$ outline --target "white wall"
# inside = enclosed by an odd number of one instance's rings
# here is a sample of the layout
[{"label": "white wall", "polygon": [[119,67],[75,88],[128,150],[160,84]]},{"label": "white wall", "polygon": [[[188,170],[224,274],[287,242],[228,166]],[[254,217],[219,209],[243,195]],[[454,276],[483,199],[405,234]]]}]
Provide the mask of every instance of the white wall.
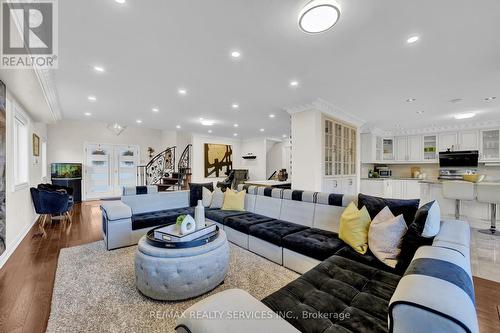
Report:
[{"label": "white wall", "polygon": [[28,110],[21,106],[25,112],[29,122],[28,128],[29,156],[29,184],[23,188],[14,190],[14,143],[13,139],[14,117],[13,103],[18,103],[16,98],[8,89],[7,94],[6,144],[7,163],[6,182],[6,250],[0,260],[0,264],[3,264],[5,259],[9,256],[31,227],[37,218],[32,203],[29,187],[34,186],[42,182],[42,165],[41,160],[32,156],[32,138],[33,132],[40,137],[40,141],[46,140],[46,125],[41,123],[34,123],[32,120]]},{"label": "white wall", "polygon": [[284,143],[276,141],[268,140],[268,147],[266,157],[266,179],[271,176],[272,173],[277,170],[284,169],[282,168],[288,169],[285,162],[286,158],[284,154]]},{"label": "white wall", "polygon": [[[241,168],[249,170],[249,180],[263,180],[267,179],[266,175],[267,153],[267,140],[264,138],[257,138],[253,139],[243,140],[241,143],[241,155],[234,156],[234,160],[239,160],[241,164]],[[256,159],[244,159],[241,157],[249,153],[253,153],[256,157]]]},{"label": "white wall", "polygon": [[304,190],[317,191],[321,191],[322,187],[323,172],[322,155],[322,116],[320,111],[315,110],[293,113],[291,119],[292,155],[292,188]]},{"label": "white wall", "polygon": [[76,163],[84,163],[84,142],[96,143],[139,145],[140,149],[140,164],[146,164],[149,160],[147,149],[152,146],[156,153],[161,152],[163,147],[162,142],[162,131],[154,129],[139,127],[128,127],[118,136],[106,128],[106,124],[101,122],[77,120],[63,120],[53,124],[48,125],[48,139],[50,143],[48,146],[48,157],[49,163],[63,162]]}]

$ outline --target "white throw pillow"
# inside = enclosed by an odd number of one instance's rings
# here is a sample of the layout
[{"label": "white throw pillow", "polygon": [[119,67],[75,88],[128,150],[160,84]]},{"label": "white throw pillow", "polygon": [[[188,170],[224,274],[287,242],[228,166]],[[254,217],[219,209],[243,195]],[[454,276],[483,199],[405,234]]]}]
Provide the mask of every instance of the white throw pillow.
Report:
[{"label": "white throw pillow", "polygon": [[[441,220],[440,211],[440,207],[437,201],[434,201],[430,203],[425,205],[419,209],[419,211],[424,210],[426,206],[428,208],[424,228],[422,232],[422,236],[427,238],[434,237],[439,233],[440,229]],[[430,207],[427,206],[430,204]],[[419,215],[417,211],[418,216]]]},{"label": "white throw pillow", "polygon": [[400,252],[401,240],[407,230],[407,226],[404,219],[403,214],[395,217],[387,206],[383,210],[379,212],[371,222],[368,234],[368,245],[374,256],[388,266],[394,268],[397,263],[397,257]]},{"label": "white throw pillow", "polygon": [[222,208],[224,200],[224,194],[220,188],[216,187],[213,192],[212,195],[212,201],[210,207],[211,208]]},{"label": "white throw pillow", "polygon": [[213,196],[213,192],[206,188],[207,187],[202,187],[202,205],[206,208],[210,207],[212,202]]}]

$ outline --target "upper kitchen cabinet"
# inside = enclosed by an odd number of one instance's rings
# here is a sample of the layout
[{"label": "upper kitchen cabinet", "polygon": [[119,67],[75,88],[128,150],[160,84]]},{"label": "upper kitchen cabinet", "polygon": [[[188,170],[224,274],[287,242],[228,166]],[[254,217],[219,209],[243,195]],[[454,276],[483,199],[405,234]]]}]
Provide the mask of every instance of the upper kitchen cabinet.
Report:
[{"label": "upper kitchen cabinet", "polygon": [[479,131],[462,131],[458,133],[458,150],[479,150]]},{"label": "upper kitchen cabinet", "polygon": [[394,150],[394,138],[383,138],[382,141],[383,156],[382,157],[383,161],[394,161],[395,157]]},{"label": "upper kitchen cabinet", "polygon": [[439,152],[448,151],[448,150],[452,151],[457,150],[458,140],[458,135],[455,131],[450,133],[440,133],[438,142]]},{"label": "upper kitchen cabinet", "polygon": [[394,160],[399,162],[403,162],[408,160],[407,147],[408,141],[406,136],[398,136],[394,138]]},{"label": "upper kitchen cabinet", "polygon": [[376,163],[382,161],[383,152],[382,145],[382,138],[373,134],[369,133],[364,133],[360,135],[361,139],[361,163]]},{"label": "upper kitchen cabinet", "polygon": [[438,157],[438,146],[437,142],[438,140],[438,136],[434,134],[435,135],[427,135],[423,136],[423,160],[426,161],[436,161],[437,163]]},{"label": "upper kitchen cabinet", "polygon": [[422,148],[422,136],[418,135],[413,135],[415,136],[408,136],[407,143],[407,154],[408,158],[407,160],[411,162],[417,162],[422,160],[423,159]]},{"label": "upper kitchen cabinet", "polygon": [[484,161],[500,161],[500,129],[494,129],[492,130],[482,130],[480,135],[481,141],[481,152],[480,159]]}]

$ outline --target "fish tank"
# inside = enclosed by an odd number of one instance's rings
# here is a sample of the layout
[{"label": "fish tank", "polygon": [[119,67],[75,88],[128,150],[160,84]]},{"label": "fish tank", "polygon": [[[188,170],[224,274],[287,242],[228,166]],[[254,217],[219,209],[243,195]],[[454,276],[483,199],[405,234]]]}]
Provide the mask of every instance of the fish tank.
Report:
[{"label": "fish tank", "polygon": [[82,179],[82,163],[51,163],[51,179]]}]

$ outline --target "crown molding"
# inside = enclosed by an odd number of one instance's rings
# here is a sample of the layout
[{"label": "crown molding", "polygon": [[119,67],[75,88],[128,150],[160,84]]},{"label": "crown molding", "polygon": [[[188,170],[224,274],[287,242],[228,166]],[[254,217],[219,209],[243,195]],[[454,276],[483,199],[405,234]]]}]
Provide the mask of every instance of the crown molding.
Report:
[{"label": "crown molding", "polygon": [[59,101],[52,74],[50,70],[34,67],[34,70],[39,82],[43,92],[46,101],[51,114],[52,120],[55,122],[62,119],[62,115],[60,107]]},{"label": "crown molding", "polygon": [[317,99],[309,103],[295,106],[291,107],[285,107],[284,110],[290,114],[307,111],[313,110],[317,110],[325,114],[355,126],[359,127],[366,123],[364,120],[349,113],[345,111],[339,107],[321,98],[317,98]]}]

